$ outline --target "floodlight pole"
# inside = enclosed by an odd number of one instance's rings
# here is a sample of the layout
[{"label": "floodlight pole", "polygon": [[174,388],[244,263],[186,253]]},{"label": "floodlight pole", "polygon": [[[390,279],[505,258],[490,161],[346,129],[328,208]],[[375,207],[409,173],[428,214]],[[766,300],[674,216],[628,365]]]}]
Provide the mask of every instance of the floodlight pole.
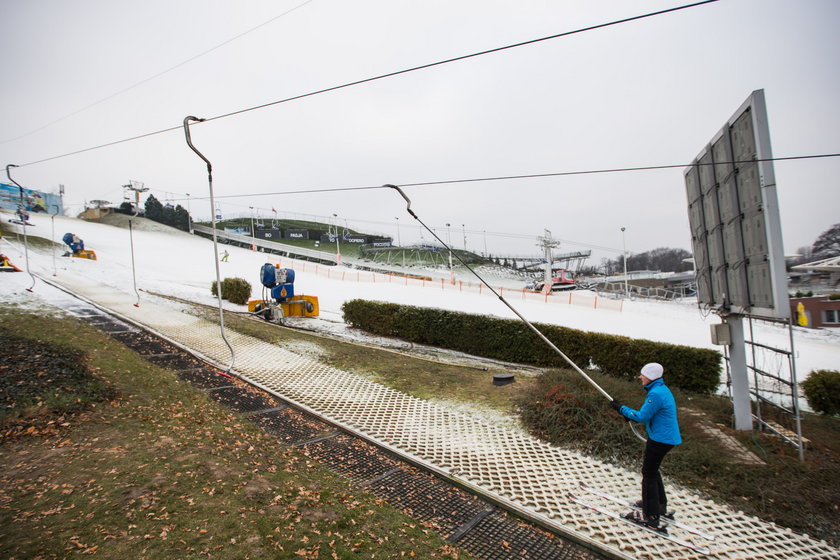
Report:
[{"label": "floodlight pole", "polygon": [[254,220],[254,207],[250,205],[250,219],[251,225],[252,247],[252,251],[256,251],[255,239]]},{"label": "floodlight pole", "polygon": [[25,212],[24,190],[22,186],[12,179],[10,173],[10,168],[19,166],[14,164],[8,164],[6,167],[6,171],[9,181],[18,186],[20,195],[20,215],[24,237],[25,260],[27,273],[31,276],[32,284],[26,291],[32,292],[35,284],[35,278],[30,270],[28,254],[28,241],[26,229],[27,223]]},{"label": "floodlight pole", "polygon": [[186,192],[187,199],[188,209],[187,207],[188,215],[188,230],[191,235],[193,232],[192,222],[191,218],[190,201],[190,194]]},{"label": "floodlight pole", "polygon": [[337,252],[336,257],[336,264],[339,265],[341,264],[341,259],[339,237],[339,219],[337,213],[333,213],[333,217],[336,219],[335,232],[336,248]]},{"label": "floodlight pole", "polygon": [[450,282],[453,286],[455,283],[455,276],[453,264],[452,255],[450,236],[450,223],[446,223],[447,231],[447,243],[449,262],[450,278]]},{"label": "floodlight pole", "polygon": [[625,294],[625,298],[629,298],[629,294],[627,272],[627,259],[625,237],[625,227],[621,227],[622,237],[622,250],[623,270],[624,280]]},{"label": "floodlight pole", "polygon": [[405,266],[405,254],[404,250],[401,245],[400,227],[399,222],[399,217],[395,217],[397,229],[398,239],[398,246],[402,255],[402,264],[404,268]]}]

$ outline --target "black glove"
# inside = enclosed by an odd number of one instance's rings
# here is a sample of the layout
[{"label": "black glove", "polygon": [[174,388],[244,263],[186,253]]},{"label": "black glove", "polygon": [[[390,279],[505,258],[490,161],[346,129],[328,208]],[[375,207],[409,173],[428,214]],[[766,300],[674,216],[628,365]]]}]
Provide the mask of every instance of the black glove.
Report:
[{"label": "black glove", "polygon": [[617,400],[611,400],[610,405],[615,411],[619,412],[622,406],[622,404]]}]

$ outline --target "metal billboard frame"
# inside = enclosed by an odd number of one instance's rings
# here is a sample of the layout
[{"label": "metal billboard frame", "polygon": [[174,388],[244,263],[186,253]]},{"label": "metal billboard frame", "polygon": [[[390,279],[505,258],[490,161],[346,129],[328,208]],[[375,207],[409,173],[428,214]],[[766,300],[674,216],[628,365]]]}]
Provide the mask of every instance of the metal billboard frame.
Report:
[{"label": "metal billboard frame", "polygon": [[752,93],[683,172],[688,199],[688,210],[694,257],[697,264],[698,302],[721,312],[775,319],[790,319],[778,200],[764,91],[760,89]]}]

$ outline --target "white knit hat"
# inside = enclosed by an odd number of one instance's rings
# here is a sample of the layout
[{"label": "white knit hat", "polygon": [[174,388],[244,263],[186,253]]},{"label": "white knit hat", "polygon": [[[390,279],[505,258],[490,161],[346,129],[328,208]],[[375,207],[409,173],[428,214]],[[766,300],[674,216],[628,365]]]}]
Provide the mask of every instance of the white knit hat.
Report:
[{"label": "white knit hat", "polygon": [[652,381],[661,378],[663,374],[664,370],[663,366],[658,363],[648,363],[642,368],[640,373],[647,378]]}]

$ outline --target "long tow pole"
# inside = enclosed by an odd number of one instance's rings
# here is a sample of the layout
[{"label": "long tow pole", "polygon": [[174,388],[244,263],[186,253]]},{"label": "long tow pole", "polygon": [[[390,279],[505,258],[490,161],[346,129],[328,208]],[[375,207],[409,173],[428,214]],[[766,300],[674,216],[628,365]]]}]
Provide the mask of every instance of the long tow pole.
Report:
[{"label": "long tow pole", "polygon": [[[456,253],[453,253],[459,262],[473,274],[483,284],[506,306],[555,352],[559,355],[578,373],[595,388],[606,398],[610,401],[614,400],[611,396],[580,368],[563,352],[517,310],[499,293],[477,273]],[[391,184],[387,184],[383,186],[395,189],[407,203],[407,212],[415,219],[452,254],[451,250],[436,233],[423,222],[411,208],[411,200],[400,187]]]},{"label": "long tow pole", "polygon": [[25,259],[27,272],[30,276],[33,284],[28,288],[26,288],[27,291],[32,292],[35,285],[35,278],[30,269],[28,251],[28,239],[26,230],[27,224],[25,204],[23,187],[12,178],[10,174],[10,168],[17,167],[19,165],[11,164],[6,165],[6,173],[9,180],[19,188],[20,199],[19,214],[22,224],[24,239]]},{"label": "long tow pole", "polygon": [[[400,187],[392,184],[387,184],[383,186],[396,190],[405,201],[407,205],[406,210],[414,219],[452,254],[454,254],[458,261],[466,268],[485,286],[509,309],[555,352],[559,355],[580,375],[612,403],[613,398],[538,329],[529,321],[459,256],[430,228],[423,222],[411,208],[411,200]],[[633,423],[628,418],[627,422],[635,436],[642,441],[648,441],[637,430]]]},{"label": "long tow pole", "polygon": [[212,176],[212,164],[200,151],[196,149],[191,140],[189,122],[202,122],[206,119],[200,119],[194,116],[188,116],[184,118],[183,125],[188,146],[206,163],[208,174],[208,179],[210,198],[211,214],[212,236],[214,251],[214,258],[216,278],[216,287],[218,304],[220,328],[221,336],[229,349],[231,354],[230,362],[225,373],[231,376],[236,357],[234,349],[226,337],[225,331],[224,316],[221,291],[222,292],[218,254],[218,247],[216,231],[215,207]]}]

